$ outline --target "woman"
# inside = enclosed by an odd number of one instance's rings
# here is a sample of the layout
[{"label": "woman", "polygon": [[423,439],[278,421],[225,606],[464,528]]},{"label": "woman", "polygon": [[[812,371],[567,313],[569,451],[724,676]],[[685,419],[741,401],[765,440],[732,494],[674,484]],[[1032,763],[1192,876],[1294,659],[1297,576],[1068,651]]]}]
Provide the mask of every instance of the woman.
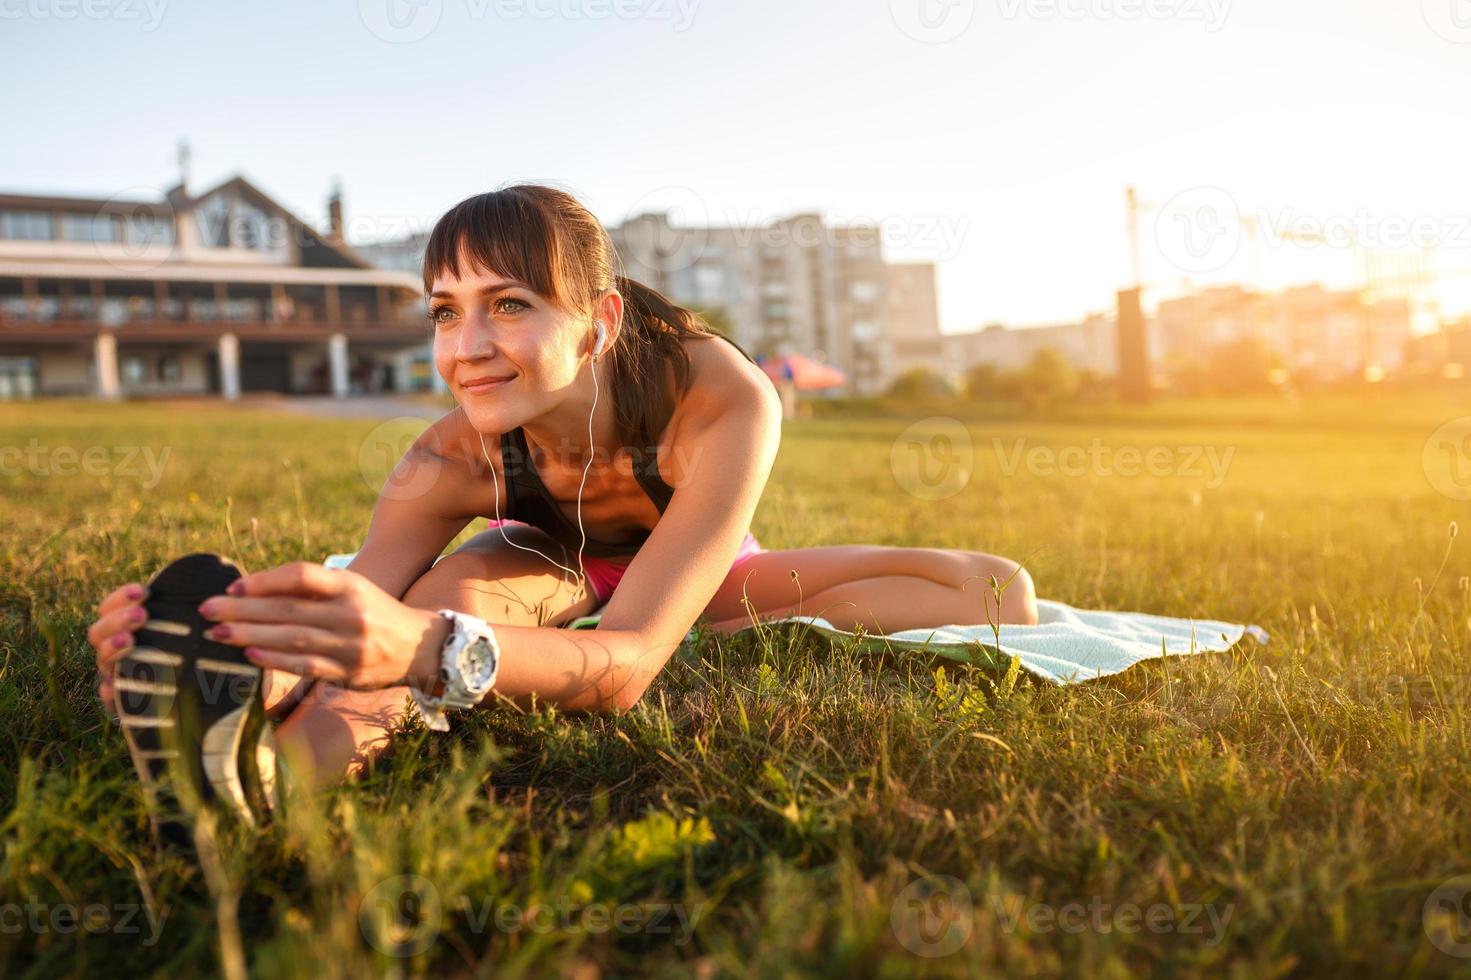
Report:
[{"label": "woman", "polygon": [[[470,198],[443,216],[430,237],[424,267],[436,367],[459,404],[410,447],[378,501],[365,541],[346,571],[300,562],[246,576],[199,607],[215,639],[266,672],[263,706],[282,720],[274,735],[298,776],[320,784],[354,771],[382,746],[401,717],[410,688],[433,690],[452,622],[435,610],[458,610],[491,623],[500,654],[493,691],[518,703],[550,702],[568,710],[609,711],[633,707],[700,616],[716,630],[737,630],[755,615],[819,614],[841,628],[884,632],[957,622],[1035,622],[1034,595],[1029,577],[1012,560],[968,551],[859,545],[765,551],[748,530],[776,454],[782,409],[772,384],[743,351],[653,289],[619,275],[610,238],[592,214],[565,191],[524,184]],[[134,644],[146,590],[135,583],[107,596],[89,633],[110,701],[113,669]],[[437,562],[444,546],[477,517],[490,517],[492,526]],[[604,606],[596,631],[555,628]],[[992,576],[1009,582],[998,608],[984,586]]]}]

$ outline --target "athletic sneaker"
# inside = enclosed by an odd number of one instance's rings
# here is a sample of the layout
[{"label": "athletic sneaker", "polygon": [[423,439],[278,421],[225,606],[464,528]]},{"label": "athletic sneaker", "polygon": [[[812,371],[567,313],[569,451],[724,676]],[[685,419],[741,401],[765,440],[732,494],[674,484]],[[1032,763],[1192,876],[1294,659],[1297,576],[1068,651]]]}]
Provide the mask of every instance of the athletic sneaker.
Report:
[{"label": "athletic sneaker", "polygon": [[114,691],[118,719],[149,803],[154,829],[161,842],[192,847],[192,812],[201,805],[231,813],[251,827],[263,824],[277,804],[276,759],[272,730],[263,713],[262,669],[246,660],[241,648],[216,642],[203,634],[213,624],[199,613],[197,606],[209,597],[221,594],[241,573],[235,565],[215,554],[192,554],[170,564],[153,577],[143,606],[149,618],[136,632],[136,645],[118,660]]}]

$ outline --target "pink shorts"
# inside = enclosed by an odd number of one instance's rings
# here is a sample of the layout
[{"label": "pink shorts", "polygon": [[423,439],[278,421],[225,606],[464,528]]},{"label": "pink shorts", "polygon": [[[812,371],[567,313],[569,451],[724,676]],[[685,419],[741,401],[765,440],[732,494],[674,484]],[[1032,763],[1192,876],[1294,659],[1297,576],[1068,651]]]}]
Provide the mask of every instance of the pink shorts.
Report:
[{"label": "pink shorts", "polygon": [[[608,602],[624,574],[631,558],[612,559],[583,556],[583,566],[588,583],[601,605]],[[748,530],[742,542],[732,566],[732,570],[739,566],[749,558],[766,551]],[[488,527],[492,528],[505,524],[522,524],[523,522],[512,520],[492,520],[488,520]]]}]

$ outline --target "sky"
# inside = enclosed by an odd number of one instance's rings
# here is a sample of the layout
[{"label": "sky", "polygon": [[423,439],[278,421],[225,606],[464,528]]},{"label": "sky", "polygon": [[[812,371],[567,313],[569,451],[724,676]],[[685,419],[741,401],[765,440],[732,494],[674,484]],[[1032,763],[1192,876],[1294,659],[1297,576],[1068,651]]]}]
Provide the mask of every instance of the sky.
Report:
[{"label": "sky", "polygon": [[1226,281],[1271,288],[1317,280],[1344,287],[1359,283],[1367,246],[1402,249],[1411,238],[1426,250],[1446,313],[1471,308],[1471,216],[1471,125],[1471,0],[318,0],[255,0],[0,0],[0,80],[7,134],[0,142],[0,190],[151,197],[177,181],[176,143],[188,140],[192,190],[240,173],[309,221],[323,223],[329,187],[341,180],[351,237],[362,242],[424,229],[459,199],[516,180],[550,181],[577,193],[605,223],[666,206],[687,222],[752,226],[801,210],[880,228],[890,260],[936,262],[944,330],[1063,322],[1112,307],[1116,290],[1133,282],[1124,188],[1138,187],[1141,271],[1148,301]]}]

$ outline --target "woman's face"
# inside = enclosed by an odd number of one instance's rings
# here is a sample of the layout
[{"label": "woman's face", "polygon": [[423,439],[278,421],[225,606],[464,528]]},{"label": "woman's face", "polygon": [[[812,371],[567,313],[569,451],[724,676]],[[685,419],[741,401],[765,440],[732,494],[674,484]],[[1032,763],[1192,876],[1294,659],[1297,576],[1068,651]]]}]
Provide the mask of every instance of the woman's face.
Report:
[{"label": "woman's face", "polygon": [[446,271],[433,281],[429,300],[430,318],[434,325],[434,356],[436,368],[476,429],[490,434],[508,431],[555,408],[566,396],[587,353],[589,334],[588,318],[571,315],[522,283],[461,260],[462,279]]}]

